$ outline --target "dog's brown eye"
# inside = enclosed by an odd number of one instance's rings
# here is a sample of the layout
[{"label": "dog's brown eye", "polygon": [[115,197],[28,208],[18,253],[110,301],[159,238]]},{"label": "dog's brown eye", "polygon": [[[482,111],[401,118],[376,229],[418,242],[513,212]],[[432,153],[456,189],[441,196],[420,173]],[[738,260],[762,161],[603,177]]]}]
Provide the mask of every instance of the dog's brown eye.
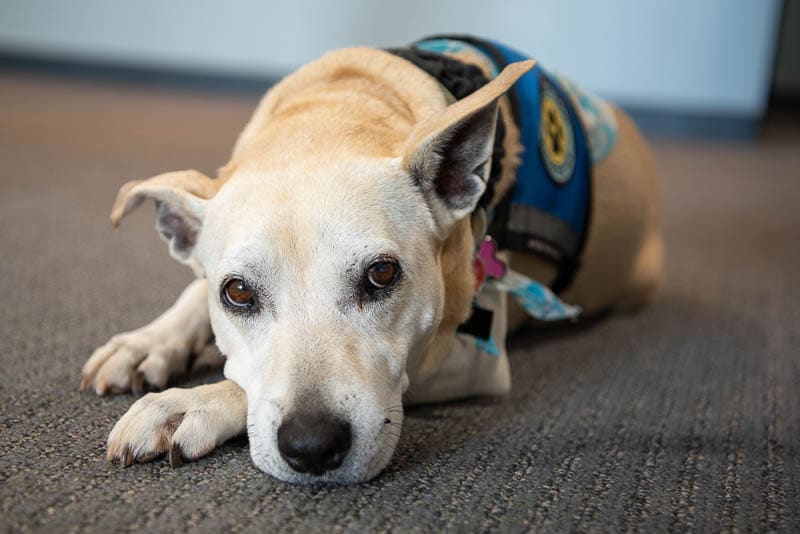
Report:
[{"label": "dog's brown eye", "polygon": [[233,278],[226,283],[224,287],[224,294],[227,301],[231,304],[238,307],[248,307],[253,305],[254,301],[254,293],[248,286],[245,281],[239,278]]},{"label": "dog's brown eye", "polygon": [[378,261],[370,265],[367,276],[369,281],[372,286],[379,289],[387,286],[391,284],[397,276],[398,266],[396,262],[384,260],[382,261]]}]

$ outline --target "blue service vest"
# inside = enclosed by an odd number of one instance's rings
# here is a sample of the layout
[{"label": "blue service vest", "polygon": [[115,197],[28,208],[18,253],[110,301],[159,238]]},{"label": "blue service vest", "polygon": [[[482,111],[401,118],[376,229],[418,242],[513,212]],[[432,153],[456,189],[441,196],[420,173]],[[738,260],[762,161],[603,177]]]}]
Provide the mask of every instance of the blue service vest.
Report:
[{"label": "blue service vest", "polygon": [[[585,130],[569,96],[559,82],[537,63],[533,69],[521,77],[508,93],[515,123],[520,132],[523,151],[512,193],[488,203],[484,198],[479,205],[488,210],[489,232],[502,248],[537,254],[553,262],[558,267],[558,276],[551,286],[556,292],[565,289],[574,277],[586,237],[590,214],[592,162]],[[391,51],[413,62],[433,76],[457,98],[462,98],[489,81],[475,79],[482,74],[475,67],[459,61],[450,54],[468,52],[480,53],[492,63],[496,73],[510,63],[524,60],[528,57],[500,43],[466,36],[438,36],[415,42],[411,48]],[[488,201],[493,194],[492,184],[487,184]],[[501,157],[493,157],[492,166],[500,165]],[[496,136],[502,137],[505,132],[501,123]],[[495,151],[502,150],[500,138],[495,145]],[[499,172],[491,172],[492,177],[499,176]]]}]

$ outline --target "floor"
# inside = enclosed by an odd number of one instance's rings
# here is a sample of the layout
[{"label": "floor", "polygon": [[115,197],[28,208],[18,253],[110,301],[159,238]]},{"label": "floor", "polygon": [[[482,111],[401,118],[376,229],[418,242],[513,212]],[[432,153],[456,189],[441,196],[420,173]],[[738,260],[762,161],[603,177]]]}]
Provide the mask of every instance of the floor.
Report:
[{"label": "floor", "polygon": [[[514,388],[509,398],[436,405],[410,410],[395,460],[376,481],[352,487],[295,487],[273,480],[252,466],[245,438],[232,441],[199,462],[173,470],[162,460],[124,470],[105,461],[104,441],[111,427],[133,401],[131,394],[102,398],[78,391],[80,368],[93,349],[115,333],[142,325],[170,304],[190,278],[190,272],[174,263],[153,230],[153,208],[140,209],[117,231],[108,224],[108,213],[119,184],[168,170],[194,168],[211,173],[223,162],[259,95],[203,92],[48,77],[0,71],[0,364],[0,531],[180,530],[229,531],[319,530],[326,525],[340,530],[489,531],[800,531],[800,121],[774,121],[758,142],[655,141],[655,149],[663,180],[663,222],[668,251],[666,284],[656,304],[640,314],[613,316],[590,326],[526,334],[511,341]],[[200,372],[189,383],[216,380],[216,375]]]}]

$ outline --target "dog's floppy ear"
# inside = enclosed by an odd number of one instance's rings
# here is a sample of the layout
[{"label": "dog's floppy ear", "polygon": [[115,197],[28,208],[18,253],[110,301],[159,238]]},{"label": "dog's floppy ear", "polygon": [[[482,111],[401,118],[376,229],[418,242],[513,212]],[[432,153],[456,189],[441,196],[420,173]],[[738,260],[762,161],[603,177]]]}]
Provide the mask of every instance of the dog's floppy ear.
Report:
[{"label": "dog's floppy ear", "polygon": [[169,244],[171,255],[179,261],[197,268],[192,256],[203,221],[207,200],[214,196],[218,188],[217,182],[197,171],[185,170],[166,173],[144,180],[130,181],[123,185],[120,190],[110,216],[112,224],[116,227],[124,216],[141,204],[146,199],[153,199],[156,204],[157,221],[156,226],[159,233]]},{"label": "dog's floppy ear", "polygon": [[415,126],[404,146],[402,158],[403,169],[410,174],[425,194],[440,228],[446,229],[453,223],[472,212],[485,189],[485,181],[488,175],[496,125],[499,98],[523,75],[535,66],[533,59],[510,64],[493,80],[467,97],[449,106],[445,110]]}]

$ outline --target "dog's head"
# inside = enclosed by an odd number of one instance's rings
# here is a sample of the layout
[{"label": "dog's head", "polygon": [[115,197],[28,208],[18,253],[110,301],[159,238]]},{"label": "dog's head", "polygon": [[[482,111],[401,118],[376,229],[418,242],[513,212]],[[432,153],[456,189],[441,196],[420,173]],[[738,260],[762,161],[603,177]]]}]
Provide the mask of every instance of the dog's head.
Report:
[{"label": "dog's head", "polygon": [[490,84],[414,127],[397,156],[371,157],[357,151],[315,152],[313,148],[266,163],[244,159],[223,184],[193,171],[173,172],[123,186],[111,217],[114,224],[147,197],[157,201],[157,230],[169,242],[171,254],[208,279],[210,317],[218,346],[226,356],[225,374],[247,392],[248,428],[252,458],[259,468],[281,479],[296,482],[327,481],[352,482],[373,478],[388,464],[399,437],[403,417],[402,396],[410,382],[405,367],[410,356],[425,353],[439,328],[445,302],[445,285],[440,264],[442,245],[457,222],[470,214],[484,190],[492,147],[499,98],[532,64],[512,64]]}]

